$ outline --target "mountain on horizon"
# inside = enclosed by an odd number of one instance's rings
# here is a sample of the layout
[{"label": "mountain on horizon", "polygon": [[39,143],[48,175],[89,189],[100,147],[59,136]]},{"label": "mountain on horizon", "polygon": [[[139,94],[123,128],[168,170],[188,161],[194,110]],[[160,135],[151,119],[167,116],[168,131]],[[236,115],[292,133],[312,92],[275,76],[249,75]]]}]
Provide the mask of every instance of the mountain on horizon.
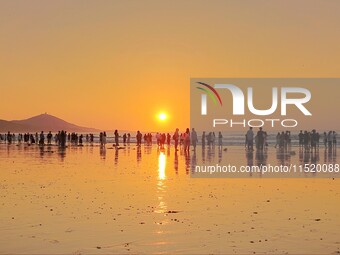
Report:
[{"label": "mountain on horizon", "polygon": [[5,121],[7,120],[0,120],[0,132],[39,132],[43,131],[46,132],[50,131],[55,132],[62,130],[69,132],[98,132],[99,130],[94,128],[82,127],[65,121],[57,117],[44,113],[46,114],[41,114],[27,119],[21,120]]}]

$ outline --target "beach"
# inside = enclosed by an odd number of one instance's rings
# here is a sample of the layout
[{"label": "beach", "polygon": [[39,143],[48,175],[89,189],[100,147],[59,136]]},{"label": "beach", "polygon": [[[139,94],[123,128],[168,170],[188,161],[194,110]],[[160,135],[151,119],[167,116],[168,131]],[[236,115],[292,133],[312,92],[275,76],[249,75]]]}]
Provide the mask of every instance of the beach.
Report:
[{"label": "beach", "polygon": [[[252,253],[261,254],[331,254],[340,253],[340,243],[338,239],[340,226],[339,218],[340,186],[339,179],[327,178],[194,178],[190,176],[193,152],[188,158],[180,150],[176,156],[173,146],[169,149],[159,150],[156,145],[136,147],[132,145],[116,149],[108,145],[105,150],[96,145],[79,147],[72,146],[62,149],[56,146],[36,146],[0,144],[1,204],[0,233],[0,254],[23,254],[134,254],[138,253],[157,254],[167,253],[176,254],[248,254]],[[222,151],[223,157],[246,163],[246,153],[242,146],[230,146],[227,151]],[[201,161],[201,148],[197,147],[197,161]],[[299,162],[299,155],[291,156],[291,162]],[[270,147],[267,155],[275,155],[275,148]],[[218,162],[218,156],[212,160]]]}]

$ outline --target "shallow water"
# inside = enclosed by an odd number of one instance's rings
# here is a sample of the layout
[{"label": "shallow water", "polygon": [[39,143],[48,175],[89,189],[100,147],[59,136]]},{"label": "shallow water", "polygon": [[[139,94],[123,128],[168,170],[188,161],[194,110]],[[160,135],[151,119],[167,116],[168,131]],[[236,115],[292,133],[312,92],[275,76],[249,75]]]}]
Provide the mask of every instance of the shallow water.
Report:
[{"label": "shallow water", "polygon": [[[63,253],[83,254],[132,253],[182,253],[186,254],[227,253],[286,253],[297,254],[302,253],[327,254],[340,252],[339,230],[340,226],[340,179],[325,178],[279,179],[252,178],[234,179],[222,178],[218,179],[196,178],[191,177],[193,154],[186,156],[179,151],[176,156],[173,146],[170,150],[159,151],[155,146],[138,149],[134,145],[120,150],[106,148],[105,151],[96,146],[70,147],[63,150],[53,146],[40,149],[36,146],[22,146],[0,144],[0,204],[0,253],[50,254]],[[246,164],[247,156],[243,148],[234,146],[222,152],[222,157]],[[275,149],[268,149],[268,157],[277,160]],[[197,163],[202,160],[202,152],[199,147],[196,156]],[[215,152],[210,160],[217,163],[220,155]],[[288,159],[293,162],[299,162],[299,154]]]}]

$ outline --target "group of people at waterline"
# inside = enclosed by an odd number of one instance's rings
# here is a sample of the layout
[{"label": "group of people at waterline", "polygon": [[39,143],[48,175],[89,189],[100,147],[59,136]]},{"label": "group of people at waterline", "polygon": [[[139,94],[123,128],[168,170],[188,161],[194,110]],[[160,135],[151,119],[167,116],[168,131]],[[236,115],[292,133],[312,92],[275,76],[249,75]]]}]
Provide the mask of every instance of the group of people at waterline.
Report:
[{"label": "group of people at waterline", "polygon": [[[223,144],[223,136],[220,131],[216,136],[215,132],[203,132],[200,138],[200,144],[198,135],[193,127],[190,132],[189,128],[182,132],[177,128],[173,134],[167,133],[155,133],[157,134],[147,133],[143,134],[138,130],[134,138],[136,146],[141,146],[144,141],[144,145],[152,145],[154,141],[160,148],[164,148],[165,145],[170,146],[172,143],[177,151],[179,145],[185,151],[189,151],[191,145],[195,151],[198,143],[203,147],[208,146],[215,146],[217,141],[218,148],[222,148]],[[68,144],[73,145],[82,146],[84,142],[89,144],[93,144],[95,140],[94,134],[86,134],[68,133],[62,130],[54,134],[51,131],[46,134],[42,131],[34,134],[27,133],[21,134],[16,134],[9,132],[6,134],[0,134],[0,142],[5,142],[9,144],[17,142],[18,144],[25,143],[29,144],[50,145],[54,142],[58,146],[64,147]],[[314,129],[311,131],[301,131],[297,134],[299,147],[308,150],[315,150],[319,148],[321,138],[325,148],[331,150],[336,148],[337,134],[335,131],[324,132],[322,136]],[[251,126],[245,135],[245,148],[249,151],[254,151],[254,141],[256,150],[265,150],[268,146],[268,134],[260,127],[256,133]],[[292,137],[290,131],[277,132],[276,139],[275,148],[284,149],[290,149]],[[113,144],[117,149],[122,142],[124,146],[134,142],[130,133],[119,134],[118,129],[113,132]],[[108,142],[108,138],[106,132],[101,132],[98,137],[100,146],[105,147]]]},{"label": "group of people at waterline", "polygon": [[[254,150],[253,146],[254,140],[255,142],[256,149],[261,150],[265,150],[268,146],[268,140],[267,142],[268,135],[266,131],[263,131],[261,126],[255,135],[252,127],[250,127],[245,136],[245,145],[246,149],[250,151]],[[298,134],[298,142],[299,148],[308,151],[316,151],[320,146],[320,141],[321,137],[319,133],[314,129],[310,132],[306,130],[304,131],[300,130]],[[283,131],[277,133],[276,138],[275,148],[283,149],[287,150],[291,148],[292,137],[290,131]],[[337,133],[334,131],[329,131],[328,133],[326,132],[323,133],[323,140],[324,148],[330,150],[336,149],[337,139]]]}]

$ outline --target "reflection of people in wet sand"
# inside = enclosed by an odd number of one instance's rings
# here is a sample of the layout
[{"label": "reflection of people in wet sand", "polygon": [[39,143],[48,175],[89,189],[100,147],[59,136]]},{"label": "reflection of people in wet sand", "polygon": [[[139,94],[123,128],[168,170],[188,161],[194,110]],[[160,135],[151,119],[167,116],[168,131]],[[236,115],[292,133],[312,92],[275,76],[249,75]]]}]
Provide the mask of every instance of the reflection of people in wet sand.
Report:
[{"label": "reflection of people in wet sand", "polygon": [[[252,167],[254,164],[254,154],[253,150],[249,150],[246,152],[247,166]],[[250,176],[252,176],[252,172],[250,172]]]},{"label": "reflection of people in wet sand", "polygon": [[178,173],[178,154],[177,150],[175,150],[174,161],[174,168],[177,175]]}]

